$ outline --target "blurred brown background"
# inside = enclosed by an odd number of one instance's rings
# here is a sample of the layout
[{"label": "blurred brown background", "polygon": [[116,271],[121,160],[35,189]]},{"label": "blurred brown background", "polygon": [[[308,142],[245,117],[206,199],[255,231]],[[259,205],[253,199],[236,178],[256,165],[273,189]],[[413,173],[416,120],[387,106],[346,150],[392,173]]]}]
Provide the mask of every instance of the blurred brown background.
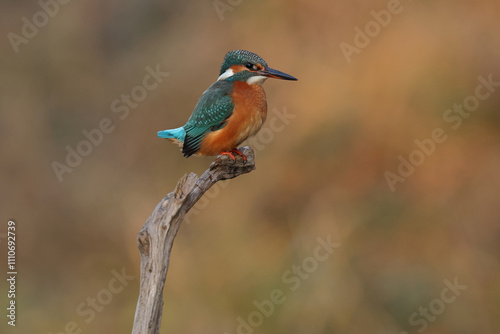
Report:
[{"label": "blurred brown background", "polygon": [[[17,228],[17,327],[6,325],[7,284],[0,283],[2,306],[0,333],[130,333],[138,294],[140,259],[135,236],[157,203],[170,191],[185,172],[203,173],[213,158],[183,158],[177,147],[156,137],[156,131],[183,125],[203,91],[216,80],[223,57],[228,50],[246,49],[261,55],[272,67],[298,77],[299,82],[266,81],[269,110],[266,131],[251,144],[256,150],[257,171],[217,186],[193,210],[179,231],[165,288],[163,333],[498,333],[500,329],[500,175],[500,86],[484,86],[479,79],[500,82],[500,3],[496,1],[285,1],[72,1],[66,4],[45,0],[38,2],[3,1],[1,7],[0,102],[1,194],[1,269],[6,272],[6,223],[14,218]],[[66,164],[67,149],[77,149],[88,154],[70,171],[57,178],[53,163]],[[110,121],[97,146],[86,147],[84,132],[98,128],[104,118]],[[154,89],[145,90],[143,79],[157,68],[163,73]],[[337,247],[331,255],[318,248],[318,238],[332,241]],[[266,304],[273,291],[282,292],[281,303]],[[428,141],[435,129],[442,129],[437,143]],[[465,103],[472,112],[452,110]],[[130,105],[122,101],[122,94],[132,95]],[[427,155],[414,141],[426,144]],[[341,51],[349,43],[351,55]],[[269,307],[260,311],[255,304]]]}]

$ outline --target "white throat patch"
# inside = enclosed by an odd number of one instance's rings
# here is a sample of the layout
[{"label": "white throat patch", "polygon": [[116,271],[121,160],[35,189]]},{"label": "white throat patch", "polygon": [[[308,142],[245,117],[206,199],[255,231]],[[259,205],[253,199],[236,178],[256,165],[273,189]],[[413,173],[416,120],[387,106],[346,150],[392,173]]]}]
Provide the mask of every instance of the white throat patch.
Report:
[{"label": "white throat patch", "polygon": [[268,78],[265,76],[253,76],[246,80],[247,84],[251,85],[256,83],[261,84]]},{"label": "white throat patch", "polygon": [[232,69],[231,68],[227,69],[223,74],[221,74],[217,80],[217,81],[221,80],[225,80],[225,79],[230,77],[234,75],[234,73]]}]

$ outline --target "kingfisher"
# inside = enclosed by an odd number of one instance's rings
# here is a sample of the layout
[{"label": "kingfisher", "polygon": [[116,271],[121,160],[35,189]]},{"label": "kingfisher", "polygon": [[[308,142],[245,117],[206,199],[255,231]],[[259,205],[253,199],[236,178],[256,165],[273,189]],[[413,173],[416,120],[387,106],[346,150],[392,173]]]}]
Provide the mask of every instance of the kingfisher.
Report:
[{"label": "kingfisher", "polygon": [[266,95],[262,85],[268,78],[272,78],[297,81],[297,79],[290,75],[268,67],[266,61],[256,54],[245,50],[235,50],[227,53],[224,58],[217,81],[210,86],[202,95],[185,125],[178,128],[159,131],[158,137],[167,139],[179,145],[185,158],[194,155],[208,156],[227,155],[235,162],[235,154],[241,156],[246,163],[246,156],[237,147],[248,138],[258,133],[266,119],[267,113],[267,106]]}]

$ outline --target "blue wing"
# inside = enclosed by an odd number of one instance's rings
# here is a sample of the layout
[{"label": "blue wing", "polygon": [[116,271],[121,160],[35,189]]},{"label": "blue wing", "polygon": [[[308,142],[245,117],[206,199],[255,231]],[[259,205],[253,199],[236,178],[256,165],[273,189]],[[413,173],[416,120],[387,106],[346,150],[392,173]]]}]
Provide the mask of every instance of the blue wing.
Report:
[{"label": "blue wing", "polygon": [[197,152],[200,148],[202,139],[210,132],[218,130],[224,127],[228,118],[232,115],[234,107],[232,99],[230,95],[232,86],[232,82],[221,81],[217,81],[206,90],[200,98],[192,114],[187,122],[183,127],[186,133],[184,138],[183,153],[187,158]]}]

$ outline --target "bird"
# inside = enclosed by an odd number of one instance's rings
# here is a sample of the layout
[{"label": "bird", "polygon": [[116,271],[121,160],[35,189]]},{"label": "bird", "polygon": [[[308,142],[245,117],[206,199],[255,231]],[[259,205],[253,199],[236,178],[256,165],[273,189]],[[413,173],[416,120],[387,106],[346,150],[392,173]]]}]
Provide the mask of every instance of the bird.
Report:
[{"label": "bird", "polygon": [[297,81],[295,77],[269,67],[265,60],[256,54],[245,50],[235,50],[227,53],[221,66],[218,79],[202,94],[191,115],[183,127],[158,131],[158,137],[167,139],[179,145],[185,157],[196,156],[207,156],[226,155],[236,162],[235,155],[240,155],[245,163],[247,158],[237,147],[248,138],[258,133],[266,120],[267,112],[267,104],[266,95],[262,85],[268,78]]}]

